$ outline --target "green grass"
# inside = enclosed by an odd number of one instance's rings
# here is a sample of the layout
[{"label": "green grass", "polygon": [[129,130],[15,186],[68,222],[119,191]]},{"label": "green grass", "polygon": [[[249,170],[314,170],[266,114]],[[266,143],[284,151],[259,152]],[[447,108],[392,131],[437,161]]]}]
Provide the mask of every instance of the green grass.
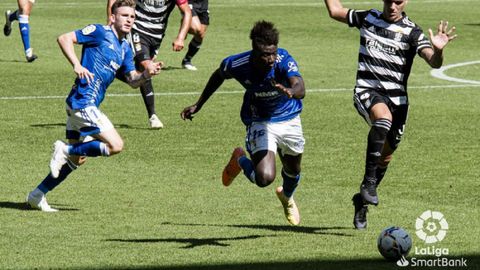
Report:
[{"label": "green grass", "polygon": [[[125,151],[115,157],[91,159],[48,196],[49,202],[62,210],[54,215],[27,210],[24,203],[25,195],[39,183],[48,172],[51,144],[64,136],[64,99],[74,79],[74,73],[56,45],[56,36],[94,22],[103,23],[105,19],[104,1],[43,0],[37,3],[32,13],[32,45],[40,59],[26,65],[16,22],[10,38],[0,37],[0,181],[0,269],[49,269],[53,268],[108,269],[150,268],[179,269],[392,269],[394,264],[383,260],[376,249],[376,238],[383,228],[394,224],[408,229],[417,247],[425,246],[415,235],[415,220],[425,210],[435,210],[444,213],[450,227],[445,240],[434,246],[449,248],[450,257],[467,257],[471,269],[480,269],[479,191],[480,187],[479,140],[480,88],[436,79],[430,76],[428,65],[417,58],[409,81],[411,106],[406,134],[379,192],[381,204],[370,211],[368,230],[358,231],[352,229],[351,195],[357,191],[362,174],[367,127],[352,106],[351,90],[354,84],[358,44],[358,32],[330,19],[322,1],[301,0],[252,1],[218,0],[211,3],[211,23],[203,48],[194,60],[199,72],[189,72],[179,69],[183,53],[171,52],[170,43],[180,20],[175,10],[159,57],[170,67],[154,80],[157,110],[166,128],[159,131],[148,130],[145,110],[140,96],[109,96],[101,107],[117,127],[125,142]],[[195,101],[200,93],[210,74],[226,56],[250,49],[248,33],[255,20],[265,19],[275,22],[281,33],[280,46],[287,48],[298,61],[308,89],[302,119],[307,142],[303,162],[302,182],[295,195],[302,214],[301,227],[288,226],[273,190],[282,180],[264,189],[257,188],[240,176],[228,189],[220,184],[221,171],[233,148],[243,144],[245,133],[239,118],[241,85],[228,80],[191,123],[180,121],[180,110]],[[434,2],[416,0],[409,3],[406,13],[426,30],[445,18],[457,26],[459,37],[445,50],[445,65],[478,60],[478,38],[480,31],[476,2],[467,0]],[[446,71],[449,76],[479,81],[478,64]],[[108,90],[113,94],[139,93],[116,81]],[[381,8],[381,1],[366,3],[348,3],[351,8]],[[13,9],[14,1],[0,3],[0,10]],[[5,99],[5,97],[48,97],[52,98]],[[326,92],[317,89],[341,89]]]}]

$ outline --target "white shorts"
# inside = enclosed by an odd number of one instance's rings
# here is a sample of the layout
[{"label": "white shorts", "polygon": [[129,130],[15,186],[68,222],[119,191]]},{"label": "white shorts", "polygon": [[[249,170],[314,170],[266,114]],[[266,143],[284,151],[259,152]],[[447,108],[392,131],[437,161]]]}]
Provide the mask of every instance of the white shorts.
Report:
[{"label": "white shorts", "polygon": [[67,105],[66,111],[67,115],[66,130],[66,135],[67,139],[83,140],[85,137],[114,129],[113,125],[106,115],[101,112],[98,108],[94,106],[90,106],[86,108],[77,110],[73,110]]},{"label": "white shorts", "polygon": [[303,134],[300,116],[297,116],[290,120],[279,122],[254,122],[249,126],[247,127],[246,146],[250,154],[254,154],[259,151],[264,150],[269,150],[276,153],[279,148],[282,155],[289,155],[296,156],[303,153],[305,141]]}]

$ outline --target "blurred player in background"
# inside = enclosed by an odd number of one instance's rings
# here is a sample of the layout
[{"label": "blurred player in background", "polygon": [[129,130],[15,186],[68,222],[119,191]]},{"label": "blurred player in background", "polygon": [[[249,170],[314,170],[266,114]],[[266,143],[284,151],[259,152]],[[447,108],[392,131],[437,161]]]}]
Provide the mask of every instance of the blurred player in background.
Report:
[{"label": "blurred player in background", "polygon": [[[64,55],[72,65],[77,77],[71,91],[66,100],[67,121],[66,126],[66,135],[69,145],[59,140],[55,142],[53,155],[50,164],[50,173],[33,191],[28,194],[27,201],[31,207],[47,212],[53,212],[57,211],[47,203],[45,195],[61,183],[74,170],[85,162],[85,157],[108,156],[120,153],[123,149],[123,141],[111,122],[99,109],[100,105],[104,98],[107,89],[114,79],[117,73],[122,72],[129,84],[133,87],[138,87],[154,75],[159,74],[162,64],[150,61],[143,72],[135,70],[132,50],[125,37],[130,31],[135,19],[135,0],[117,0],[111,7],[110,25],[106,26],[96,24],[90,25],[82,29],[64,34],[58,38],[58,42]],[[74,44],[83,44],[81,63],[75,53]]]},{"label": "blurred player in background", "polygon": [[448,22],[440,21],[436,35],[429,29],[430,40],[424,34],[421,28],[403,12],[408,0],[383,0],[383,12],[375,9],[367,10],[356,10],[344,8],[339,0],[325,0],[330,15],[333,19],[360,29],[360,45],[356,84],[354,90],[354,105],[359,113],[371,127],[367,139],[365,173],[360,188],[360,192],[355,194],[352,199],[355,207],[354,222],[355,229],[366,229],[368,204],[378,205],[377,188],[385,174],[389,163],[402,138],[406,124],[409,105],[407,93],[407,83],[415,54],[419,54],[432,68],[440,68],[443,62],[443,50],[448,43],[456,37],[454,27],[448,30]]},{"label": "blurred player in background", "polygon": [[193,37],[189,44],[187,53],[182,61],[182,67],[188,70],[194,71],[198,69],[191,63],[192,58],[196,55],[199,50],[201,46],[207,30],[209,24],[209,20],[208,0],[189,0],[189,5],[192,11],[192,21],[190,26],[189,33],[193,35]]},{"label": "blurred player in background", "polygon": [[27,62],[31,62],[35,61],[38,57],[34,54],[30,44],[30,30],[29,17],[34,4],[36,0],[17,0],[18,6],[18,10],[12,12],[8,9],[5,13],[6,22],[4,26],[4,35],[9,36],[12,30],[11,25],[13,21],[18,20],[19,22],[19,27]]},{"label": "blurred player in background", "polygon": [[300,180],[301,160],[305,141],[303,134],[300,116],[303,107],[302,100],[305,95],[305,87],[296,62],[285,49],[278,48],[279,33],[272,23],[264,21],[258,21],[249,34],[252,41],[252,50],[227,57],[221,62],[220,66],[211,76],[201,95],[196,103],[184,109],[181,113],[182,119],[192,119],[194,114],[198,113],[204,104],[209,98],[223,83],[227,79],[235,78],[246,90],[241,111],[241,118],[247,129],[246,146],[251,158],[247,158],[244,150],[240,147],[234,149],[231,157],[222,174],[222,181],[225,186],[229,186],[242,169],[248,180],[260,187],[265,187],[271,184],[276,176],[276,154],[278,150],[283,167],[281,173],[284,184],[276,189],[276,193],[282,204],[288,222],[293,225],[298,225],[300,221],[300,214],[293,198],[293,194]]},{"label": "blurred player in background", "polygon": [[[134,48],[136,68],[142,71],[157,54],[167,29],[168,21],[170,15],[176,4],[183,15],[181,26],[178,33],[172,44],[173,51],[181,51],[184,47],[184,41],[187,35],[192,19],[192,14],[188,4],[187,0],[136,0],[136,6],[135,10],[136,16],[136,20],[131,33],[131,38],[130,42]],[[141,92],[147,111],[150,127],[156,129],[163,128],[163,124],[156,114],[154,92],[151,80],[148,80],[144,85],[140,86]],[[110,7],[116,0],[108,0],[107,11],[108,16],[110,16]]]}]

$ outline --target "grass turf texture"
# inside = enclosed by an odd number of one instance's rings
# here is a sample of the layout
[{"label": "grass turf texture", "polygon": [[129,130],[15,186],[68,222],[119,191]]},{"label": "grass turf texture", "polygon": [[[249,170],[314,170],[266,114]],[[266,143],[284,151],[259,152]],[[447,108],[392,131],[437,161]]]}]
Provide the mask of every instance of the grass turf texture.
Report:
[{"label": "grass turf texture", "polygon": [[[381,230],[390,225],[402,226],[411,234],[415,246],[425,246],[415,235],[415,220],[424,210],[442,211],[450,225],[446,239],[434,246],[449,248],[450,257],[467,257],[470,269],[478,269],[480,252],[478,194],[480,187],[479,140],[480,90],[478,86],[462,86],[430,77],[427,63],[417,57],[409,82],[411,107],[405,136],[379,191],[380,205],[370,209],[367,231],[353,231],[351,197],[357,190],[363,173],[364,153],[368,128],[352,107],[351,89],[354,85],[358,44],[358,31],[330,19],[321,1],[211,1],[211,23],[203,47],[193,61],[200,71],[190,72],[179,69],[183,53],[171,52],[170,44],[178,28],[178,12],[174,11],[159,57],[169,66],[155,81],[157,112],[167,127],[159,131],[148,130],[145,109],[138,92],[116,81],[107,93],[133,96],[107,96],[102,108],[116,126],[125,141],[125,151],[115,157],[91,159],[48,195],[49,202],[62,211],[52,215],[25,209],[25,195],[47,175],[52,142],[64,136],[64,99],[73,81],[74,75],[55,42],[57,35],[94,23],[105,23],[105,3],[101,1],[44,1],[37,2],[31,15],[32,45],[39,59],[31,64],[25,64],[16,21],[10,38],[0,37],[0,123],[0,165],[2,189],[0,193],[0,269],[62,268],[101,269],[157,268],[164,269],[347,269],[392,269],[393,263],[383,260],[376,247],[376,239]],[[286,48],[298,61],[308,89],[302,119],[307,142],[303,162],[302,181],[295,195],[302,215],[301,227],[288,226],[274,191],[281,179],[265,189],[256,188],[241,176],[227,189],[220,182],[221,171],[234,147],[243,144],[245,132],[239,118],[242,86],[233,81],[227,81],[191,123],[179,120],[180,111],[195,101],[211,73],[225,56],[250,49],[248,34],[254,22],[261,19],[274,21],[280,31],[280,47]],[[474,1],[419,1],[410,2],[405,11],[426,30],[430,27],[435,29],[439,19],[447,19],[458,28],[459,38],[445,49],[445,64],[479,60],[478,48],[479,24]],[[478,64],[447,71],[447,75],[479,81]],[[381,8],[382,1],[345,2],[345,6],[358,9]],[[15,1],[0,3],[1,10],[14,9]],[[5,97],[33,97],[50,97],[13,99]],[[335,89],[339,91],[322,91],[318,89]]]}]

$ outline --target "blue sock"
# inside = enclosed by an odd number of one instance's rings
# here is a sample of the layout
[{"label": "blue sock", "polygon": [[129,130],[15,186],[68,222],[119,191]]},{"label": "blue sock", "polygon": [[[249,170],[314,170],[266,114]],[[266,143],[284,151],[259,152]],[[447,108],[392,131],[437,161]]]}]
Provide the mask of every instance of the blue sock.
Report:
[{"label": "blue sock", "polygon": [[30,33],[29,20],[29,16],[27,15],[20,15],[18,16],[19,22],[19,26],[24,48],[26,55],[30,54],[28,53],[30,52],[31,54],[30,41]]},{"label": "blue sock", "polygon": [[9,17],[9,21],[14,22],[12,21],[18,20],[18,10],[14,11],[16,12],[11,13]]},{"label": "blue sock", "polygon": [[243,171],[245,176],[253,183],[256,183],[255,178],[255,174],[254,167],[252,161],[245,156],[243,156],[239,158],[238,162]]},{"label": "blue sock", "polygon": [[282,174],[283,182],[283,191],[285,196],[287,197],[291,197],[293,194],[300,180],[300,174],[294,176],[286,174],[282,168],[281,176]]},{"label": "blue sock", "polygon": [[66,164],[64,164],[60,170],[60,172],[58,178],[53,178],[50,172],[43,181],[39,184],[37,188],[43,192],[45,194],[50,191],[54,189],[57,186],[64,180],[66,179],[66,178],[77,166],[73,164],[69,159]]},{"label": "blue sock", "polygon": [[88,156],[92,157],[103,156],[109,156],[109,152],[107,147],[105,143],[102,142],[97,140],[69,145],[68,150],[68,155]]}]

